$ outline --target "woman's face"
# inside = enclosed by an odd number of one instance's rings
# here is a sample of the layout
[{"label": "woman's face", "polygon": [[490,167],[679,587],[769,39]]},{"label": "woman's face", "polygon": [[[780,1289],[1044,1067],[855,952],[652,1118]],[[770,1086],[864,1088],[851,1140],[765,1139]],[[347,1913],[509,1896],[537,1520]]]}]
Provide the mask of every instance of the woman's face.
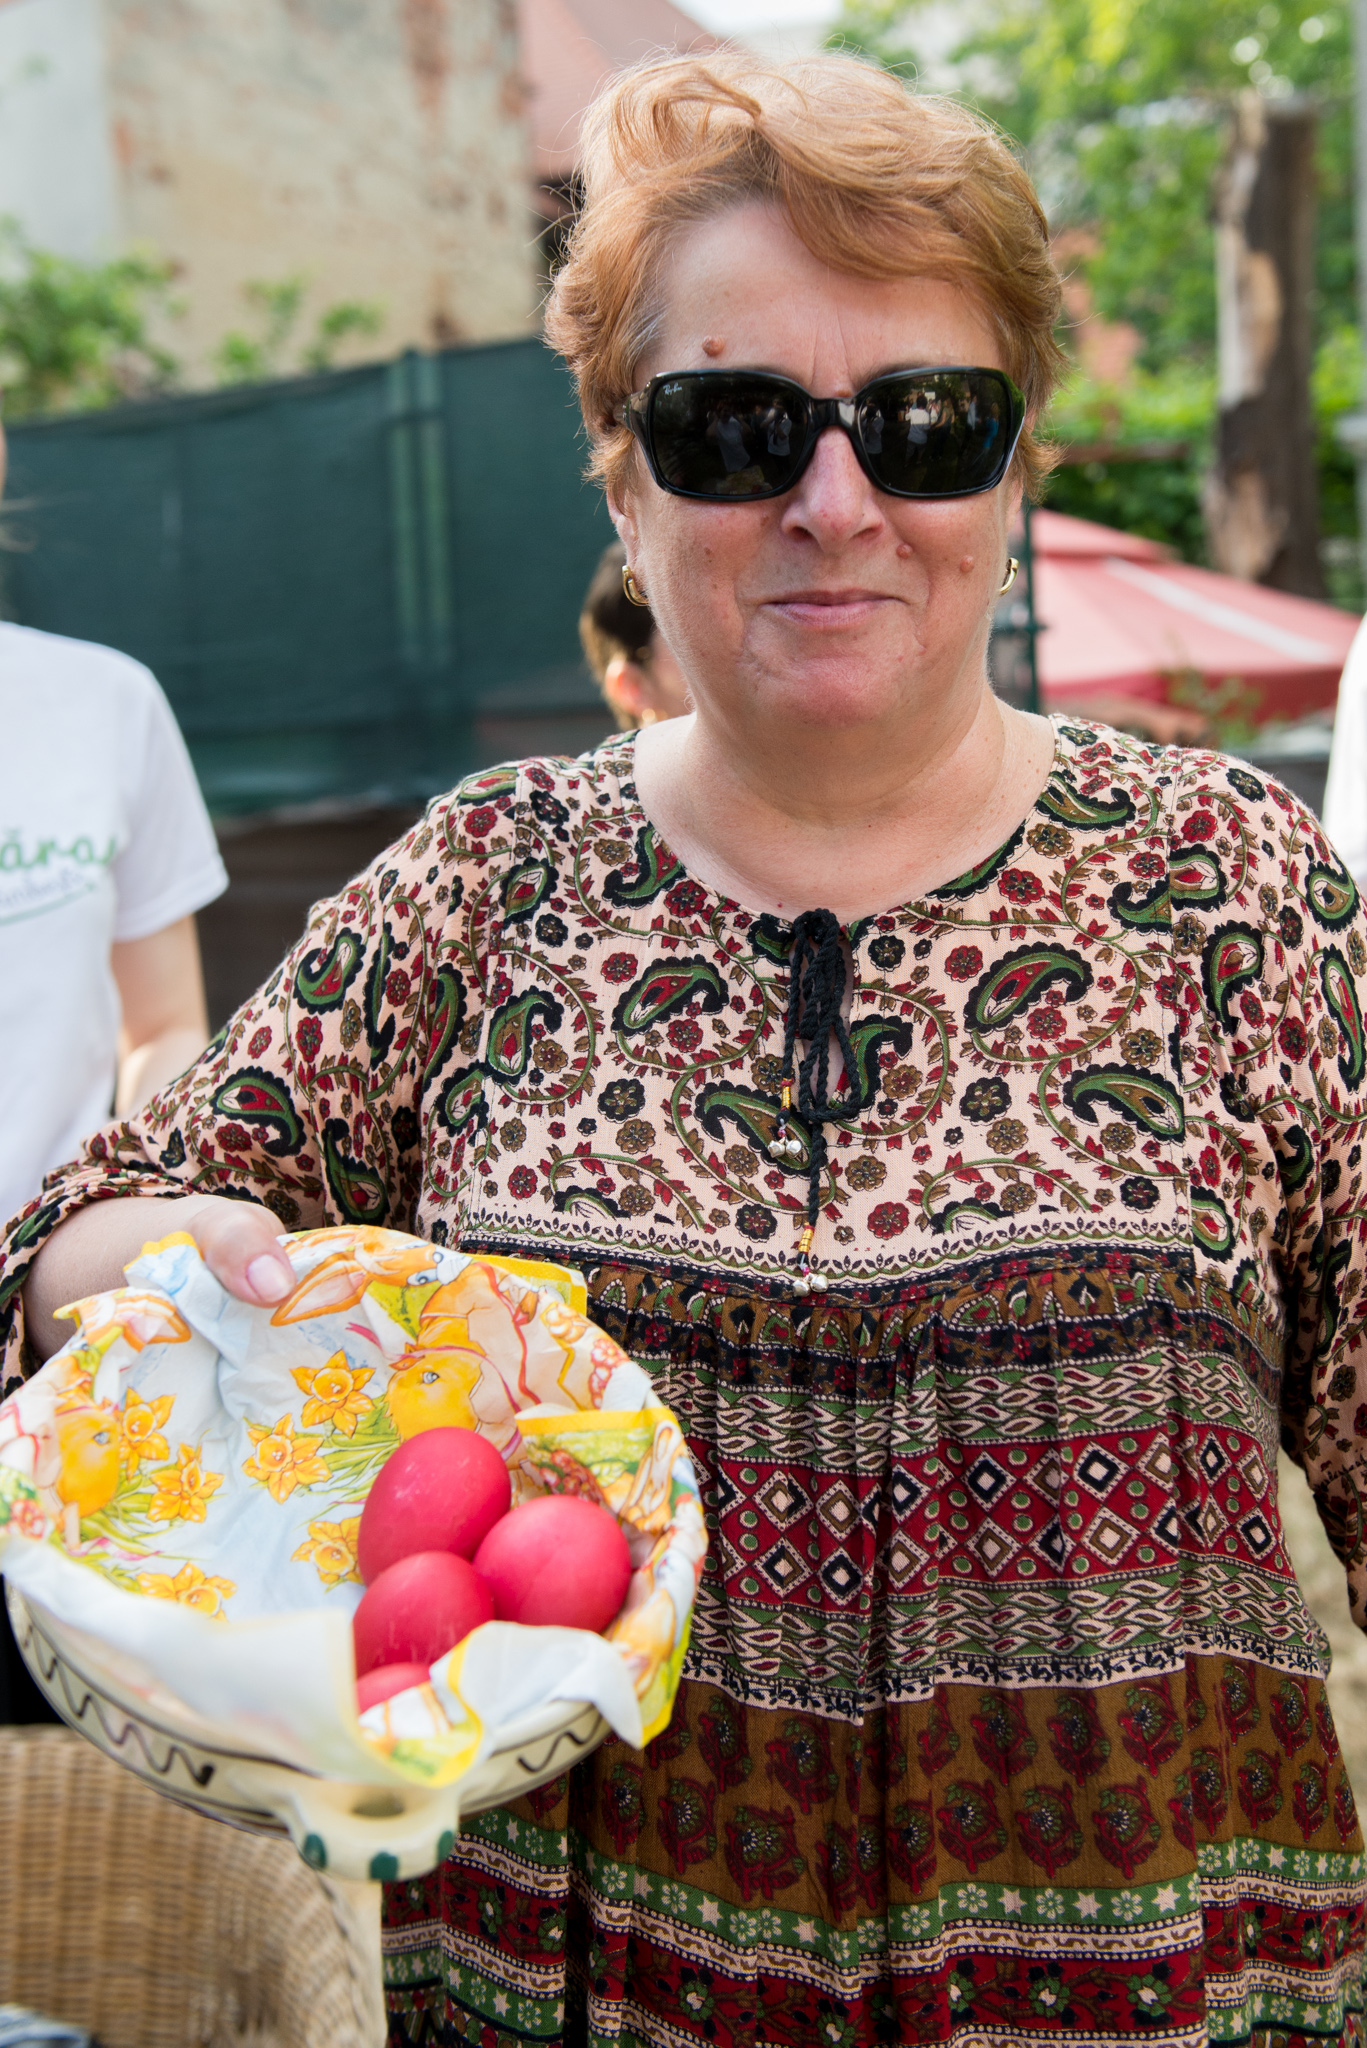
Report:
[{"label": "woman's face", "polygon": [[[789,494],[750,505],[676,499],[656,487],[638,453],[632,483],[612,509],[633,567],[703,716],[730,727],[778,719],[829,731],[876,727],[960,702],[969,716],[983,690],[986,641],[1020,493],[1011,485],[965,499],[916,502],[883,494],[865,477],[844,432],[824,433],[806,471]],[[636,387],[666,370],[760,368],[784,375],[819,397],[850,396],[878,374],[899,367],[950,363],[1004,368],[991,325],[974,301],[953,285],[931,279],[864,280],[829,270],[812,255],[773,209],[752,202],[686,231],[673,250],[658,342],[637,368]]]}]

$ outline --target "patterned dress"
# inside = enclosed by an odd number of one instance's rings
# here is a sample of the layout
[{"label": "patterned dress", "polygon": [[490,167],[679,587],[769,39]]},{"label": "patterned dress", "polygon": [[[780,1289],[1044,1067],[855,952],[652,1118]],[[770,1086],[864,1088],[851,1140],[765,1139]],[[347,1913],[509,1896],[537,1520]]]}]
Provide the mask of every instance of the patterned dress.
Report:
[{"label": "patterned dress", "polygon": [[718,898],[682,869],[639,810],[627,737],[577,762],[535,761],[473,777],[314,918],[299,948],[193,1069],[137,1122],[105,1131],[9,1236],[4,1279],[12,1310],[26,1261],[54,1221],[91,1196],[191,1188],[259,1196],[290,1226],[359,1218],[477,1249],[579,1262],[602,1324],[651,1371],[688,1430],[713,1536],[675,1720],[643,1755],[612,1741],[564,1781],[474,1822],[438,1874],[387,1890],[392,2043],[596,2041],[799,2048],[877,2043],[1360,2042],[1363,1845],[1322,1682],[1328,1652],[1300,1597],[1282,1541],[1275,1482],[1278,1433],[1307,1470],[1362,1619],[1367,1371],[1363,1340],[1364,929],[1353,884],[1306,811],[1279,786],[1210,754],[1153,751],[1099,728],[1062,722],[1048,786],[1007,844],[970,874],[848,932],[855,970],[850,1032],[867,1110],[832,1130],[816,1250],[830,1290],[801,1300],[791,1287],[806,1168],[771,1155],[787,987],[787,928]]}]

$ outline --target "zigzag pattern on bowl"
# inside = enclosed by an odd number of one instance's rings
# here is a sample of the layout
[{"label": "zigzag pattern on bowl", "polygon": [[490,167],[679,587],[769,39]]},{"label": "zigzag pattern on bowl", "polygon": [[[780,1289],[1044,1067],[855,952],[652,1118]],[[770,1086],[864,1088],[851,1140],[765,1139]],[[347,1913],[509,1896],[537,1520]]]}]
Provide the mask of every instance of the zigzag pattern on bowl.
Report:
[{"label": "zigzag pattern on bowl", "polygon": [[230,1797],[220,1798],[208,1790],[224,1761],[269,1762],[279,1770],[293,1767],[246,1752],[209,1751],[156,1724],[93,1682],[53,1643],[20,1595],[6,1587],[10,1616],[19,1650],[36,1683],[62,1720],[110,1757],[172,1799],[202,1813],[262,1832],[286,1833],[285,1825],[270,1812]]}]

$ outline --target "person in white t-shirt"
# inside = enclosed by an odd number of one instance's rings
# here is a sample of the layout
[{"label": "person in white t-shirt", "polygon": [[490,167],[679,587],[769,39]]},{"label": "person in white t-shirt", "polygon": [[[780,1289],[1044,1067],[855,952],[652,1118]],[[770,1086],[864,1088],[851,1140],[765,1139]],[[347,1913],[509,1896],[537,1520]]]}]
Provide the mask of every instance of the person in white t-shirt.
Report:
[{"label": "person in white t-shirt", "polygon": [[1326,833],[1360,889],[1367,891],[1367,620],[1363,621],[1352,643],[1340,680],[1323,809],[1323,822]]},{"label": "person in white t-shirt", "polygon": [[[14,1215],[37,1195],[45,1173],[73,1157],[83,1139],[112,1113],[133,1111],[192,1062],[208,1040],[207,1018],[194,914],[224,890],[227,879],[184,742],[160,687],[146,667],[113,649],[0,623],[0,1219]],[[0,488],[5,445],[0,433]]]}]

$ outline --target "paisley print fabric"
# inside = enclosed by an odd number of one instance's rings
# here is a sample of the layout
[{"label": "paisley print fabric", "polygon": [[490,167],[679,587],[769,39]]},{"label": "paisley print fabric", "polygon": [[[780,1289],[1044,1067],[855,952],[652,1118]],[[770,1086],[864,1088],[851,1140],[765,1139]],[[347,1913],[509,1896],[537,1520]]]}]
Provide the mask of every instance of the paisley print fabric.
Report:
[{"label": "paisley print fabric", "polygon": [[1367,936],[1353,883],[1302,806],[1267,778],[1208,754],[1153,751],[1099,728],[1062,721],[1048,786],[998,853],[926,898],[852,927],[851,1040],[867,1110],[832,1127],[815,1253],[830,1290],[803,1300],[792,1290],[806,1163],[772,1158],[789,956],[785,926],[714,896],[682,868],[639,810],[627,736],[576,762],[532,761],[471,778],[313,920],[299,947],[192,1070],[133,1124],[109,1127],[10,1230],[2,1275],[14,1370],[23,1358],[18,1289],[34,1247],[76,1205],[115,1193],[201,1190],[256,1196],[290,1225],[366,1220],[483,1250],[580,1263],[600,1322],[651,1371],[684,1425],[703,1481],[712,1538],[675,1720],[643,1755],[612,1742],[558,1785],[472,1823],[441,1872],[387,1893],[391,2043],[614,2041],[772,2048],[912,2042],[1360,2041],[1363,1846],[1322,1683],[1328,1650],[1302,1603],[1282,1541],[1275,1482],[1278,1435],[1303,1463],[1364,1619],[1364,982]]}]

